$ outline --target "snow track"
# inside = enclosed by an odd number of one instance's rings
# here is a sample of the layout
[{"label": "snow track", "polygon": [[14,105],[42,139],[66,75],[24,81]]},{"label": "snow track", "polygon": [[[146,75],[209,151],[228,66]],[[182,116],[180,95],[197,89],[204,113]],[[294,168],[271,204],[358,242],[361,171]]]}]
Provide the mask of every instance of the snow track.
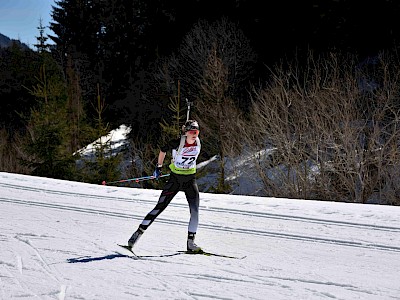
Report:
[{"label": "snow track", "polygon": [[400,222],[396,213],[389,207],[281,199],[201,194],[200,225],[196,241],[207,251],[246,258],[240,260],[218,257],[176,255],[177,251],[185,248],[189,212],[184,194],[180,192],[142,238],[135,251],[142,259],[131,259],[122,253],[116,243],[125,241],[157,202],[160,191],[128,188],[109,187],[4,173],[0,174],[0,299],[83,299],[87,300],[110,299],[249,299],[253,300],[270,299],[278,300],[295,299],[357,299],[376,300],[397,299],[400,289],[395,272],[399,269],[400,235]]},{"label": "snow track", "polygon": [[[349,222],[333,220],[320,219],[297,216],[289,215],[275,214],[264,212],[222,208],[210,207],[202,207],[201,210],[204,211],[216,212],[221,213],[264,218],[302,222],[332,225],[349,227],[364,228],[370,230],[390,231],[395,232],[400,232],[400,227],[387,226]],[[13,189],[31,191],[37,193],[45,193],[51,195],[59,195],[77,198],[92,199],[104,201],[131,202],[129,203],[142,203],[154,205],[156,200],[148,200],[137,198],[137,196],[132,196],[132,198],[126,198],[107,196],[89,194],[72,192],[60,191],[49,189],[36,188],[18,185],[0,183],[0,186]],[[183,208],[181,207],[187,208],[186,204],[172,203],[168,206]],[[2,199],[6,201],[8,199]]]},{"label": "snow track", "polygon": [[[332,236],[335,231],[342,230],[352,230],[355,236],[360,236],[360,233],[365,231],[372,232],[378,232],[383,231],[392,244],[383,245],[371,240],[362,241],[350,240],[342,240],[326,237],[296,234],[288,232],[275,231],[267,230],[253,228],[241,228],[224,225],[206,223],[201,225],[201,228],[211,230],[262,236],[267,237],[290,239],[310,242],[327,243],[335,245],[375,249],[379,250],[400,252],[400,228],[387,226],[383,226],[328,220],[316,219],[285,215],[276,215],[268,213],[258,212],[241,211],[233,209],[211,208],[202,208],[202,213],[205,219],[210,218],[209,214],[219,214],[221,219],[227,219],[222,214],[232,215],[230,224],[234,223],[235,217],[244,218],[249,218],[248,224],[260,223],[271,228],[272,221],[280,223],[291,229],[296,226],[289,226],[287,222],[301,222],[307,225],[313,224],[313,232],[320,232],[325,231],[324,236]],[[106,210],[89,208],[90,207],[57,204],[27,200],[13,199],[0,197],[0,202],[39,207],[43,207],[60,210],[107,216],[132,220],[140,220],[145,216],[142,214],[132,214],[110,209]],[[187,226],[187,220],[177,220],[164,218],[160,215],[156,222],[172,225]],[[80,197],[89,198],[102,201],[121,201],[128,202],[133,201],[128,199],[122,199],[111,197],[97,197],[87,194],[79,194]],[[47,190],[44,192],[54,195],[60,194],[65,196],[68,193]],[[170,205],[177,208],[182,209],[186,205],[170,203]],[[43,192],[43,190],[30,188],[29,191],[39,192]],[[148,203],[149,201],[139,199],[134,201]],[[78,193],[72,193],[75,198]],[[213,215],[210,219],[216,219]],[[369,237],[374,237],[370,233]]]}]

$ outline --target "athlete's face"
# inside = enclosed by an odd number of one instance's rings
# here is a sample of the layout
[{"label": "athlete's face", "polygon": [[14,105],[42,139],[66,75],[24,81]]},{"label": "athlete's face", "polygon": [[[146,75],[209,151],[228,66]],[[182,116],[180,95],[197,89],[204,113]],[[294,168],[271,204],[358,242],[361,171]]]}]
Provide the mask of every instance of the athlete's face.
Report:
[{"label": "athlete's face", "polygon": [[193,143],[195,141],[199,134],[199,130],[190,130],[186,132],[187,139],[189,143]]}]

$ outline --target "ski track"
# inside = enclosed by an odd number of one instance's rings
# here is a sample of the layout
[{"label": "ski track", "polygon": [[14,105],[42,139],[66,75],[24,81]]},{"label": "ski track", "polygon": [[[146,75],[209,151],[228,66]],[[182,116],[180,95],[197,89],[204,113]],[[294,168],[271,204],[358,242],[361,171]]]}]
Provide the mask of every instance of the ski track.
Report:
[{"label": "ski track", "polygon": [[[235,285],[237,289],[234,294],[239,298],[244,297],[245,290],[240,289],[248,283],[252,283],[253,288],[261,292],[267,286],[272,288],[279,287],[283,289],[290,287],[284,283],[305,283],[309,291],[314,291],[315,295],[321,298],[337,298],[328,292],[322,292],[317,286],[332,286],[355,292],[360,295],[370,296],[374,294],[365,289],[349,284],[326,280],[310,280],[289,276],[261,276],[254,274],[249,274],[244,280],[241,274],[227,266],[220,275],[214,275],[208,270],[203,269],[197,274],[181,274],[181,276],[198,281],[212,281],[221,286],[228,286]],[[348,227],[363,230],[385,233],[400,233],[399,227],[320,219],[316,218],[267,213],[256,211],[243,211],[235,209],[227,209],[211,207],[200,208],[208,212],[234,216],[238,215],[254,219],[255,222],[267,222],[272,219],[290,222],[300,222],[326,226],[331,230],[344,230]],[[225,227],[214,224],[202,224],[201,227],[207,230],[220,231],[277,238],[291,240],[300,240],[313,243],[320,243],[393,252],[400,252],[400,246],[379,244],[343,239],[333,239],[308,235],[292,234],[283,232],[278,230],[272,231],[249,228]],[[0,203],[7,203],[37,208],[44,207],[56,210],[63,210],[86,214],[109,216],[115,218],[143,220],[143,215],[122,213],[114,209],[87,208],[83,203],[78,206],[6,197],[0,197]],[[144,268],[137,267],[135,271],[145,278],[145,282],[157,281],[156,287],[150,289],[167,293],[175,299],[233,299],[221,297],[221,295],[213,295],[212,291],[204,291],[204,293],[197,293],[181,287],[172,280],[162,280],[153,273],[158,271],[158,264],[148,265]],[[139,203],[154,205],[154,201],[142,199],[136,199],[134,195],[128,198],[62,191],[0,183],[1,186],[16,190],[14,194],[18,194],[17,190],[24,190],[38,193],[70,197],[120,202]],[[18,253],[14,251],[15,265],[6,264],[0,261],[0,266],[10,276],[0,276],[0,284],[7,279],[14,282],[15,288],[19,288],[18,298],[40,299],[49,295],[38,295],[20,279],[24,269],[24,262]],[[59,285],[59,292],[50,294],[61,300],[66,300],[68,286],[61,283],[64,277],[46,261],[35,246],[27,237],[17,235],[12,238],[19,241],[28,251],[33,252],[35,257],[44,273]],[[159,217],[157,222],[178,226],[187,226],[187,221],[182,221]],[[137,264],[147,263],[140,260],[151,260],[157,262],[170,263],[169,260],[145,258],[137,260]],[[127,291],[126,295],[138,296],[135,290],[136,284],[132,285],[132,290]],[[188,209],[186,204],[171,203],[172,207]],[[96,248],[104,252],[110,251],[92,241]],[[0,288],[2,299],[8,299],[4,291]],[[0,241],[6,236],[0,234]],[[191,265],[188,258],[187,265]],[[171,274],[163,274],[167,277]]]},{"label": "ski track", "polygon": [[[25,298],[29,297],[30,298],[34,297],[35,298],[42,299],[30,289],[29,289],[27,285],[20,280],[10,271],[9,266],[5,265],[7,264],[2,264],[4,270],[9,274],[9,278],[20,288],[22,294],[19,295],[20,297]],[[9,298],[4,298],[7,299]]]},{"label": "ski track", "polygon": [[[234,209],[230,209],[210,207],[201,207],[202,211],[210,211],[228,214],[247,215],[253,217],[257,217],[271,219],[275,219],[321,224],[332,224],[336,226],[340,226],[362,228],[366,228],[374,230],[385,231],[400,232],[400,227],[387,226],[379,225],[358,223],[342,221],[329,220],[306,217],[286,215],[269,213],[254,211],[247,211]],[[61,195],[71,197],[69,196],[79,197],[87,199],[97,199],[120,202],[147,203],[154,205],[154,201],[141,199],[137,199],[133,194],[131,198],[116,197],[81,193],[67,192],[33,187],[29,187],[11,184],[0,183],[0,185],[8,188],[25,190],[30,191],[51,194]],[[175,207],[187,207],[186,204],[175,203],[171,202],[168,206]]]},{"label": "ski track", "polygon": [[29,246],[32,251],[33,249],[33,251],[35,255],[38,259],[39,263],[40,266],[47,275],[57,282],[60,282],[59,277],[50,267],[36,248],[37,247],[34,247],[30,241],[31,240],[25,240],[18,236],[15,236],[14,238],[23,243]]},{"label": "ski track", "polygon": [[[259,230],[255,229],[237,228],[232,227],[208,224],[202,224],[202,228],[206,229],[237,233],[263,236],[267,237],[282,238],[292,240],[299,240],[311,242],[334,244],[344,246],[372,249],[384,251],[389,251],[400,252],[400,246],[383,245],[374,243],[352,241],[327,238],[286,233],[274,231]],[[58,204],[52,204],[41,202],[15,199],[0,197],[0,202],[17,204],[26,206],[43,207],[60,210],[64,210],[92,214],[108,216],[132,220],[133,219],[140,220],[144,217],[141,215],[129,214],[107,210],[103,210]],[[384,226],[371,226],[364,224],[350,223],[349,227],[357,227],[369,230],[379,230],[388,231],[388,227]],[[187,221],[172,220],[159,217],[157,221],[167,224],[181,226],[187,226]],[[335,226],[346,226],[341,222],[330,221],[329,224]],[[297,217],[286,216],[286,221],[297,221]],[[396,232],[400,232],[400,228],[390,227],[390,231]],[[225,210],[221,209],[220,212],[232,213],[229,209]],[[324,220],[318,223],[316,218],[314,223],[325,224]],[[265,218],[269,218],[269,214],[265,214]],[[255,217],[260,217],[261,212]],[[64,193],[63,194],[68,195],[68,193]]]},{"label": "ski track", "polygon": [[[192,297],[191,297],[189,293],[184,290],[182,290],[181,286],[170,283],[174,281],[170,280],[160,279],[159,276],[154,276],[154,272],[159,272],[157,265],[152,265],[150,266],[141,260],[149,260],[144,258],[137,258],[126,254],[121,251],[116,251],[116,253],[127,256],[126,257],[137,261],[136,264],[142,264],[142,263],[146,264],[146,268],[141,268],[139,265],[135,268],[142,279],[143,282],[153,282],[153,286],[151,289],[168,294],[170,298],[177,299],[197,299]],[[156,260],[152,259],[151,261],[155,262],[155,261],[163,263],[170,263],[169,261],[161,260]],[[159,282],[156,285],[154,281]],[[143,271],[147,269],[149,271]],[[134,288],[137,286],[131,286]],[[156,286],[157,288],[153,287]]]},{"label": "ski track", "polygon": [[[33,252],[36,258],[37,258],[38,264],[45,274],[60,285],[60,290],[58,294],[58,300],[64,300],[66,296],[67,285],[60,284],[60,274],[57,274],[57,270],[53,270],[40,253],[36,247],[32,245],[31,241],[28,239],[24,239],[17,235],[13,238],[28,246],[28,249]],[[22,258],[19,254],[15,254],[17,262],[17,269],[19,274],[22,275],[23,273],[23,263]],[[20,282],[20,286],[27,290],[27,287],[22,284],[15,276],[14,278]],[[34,296],[40,298],[38,295],[34,294]]]}]

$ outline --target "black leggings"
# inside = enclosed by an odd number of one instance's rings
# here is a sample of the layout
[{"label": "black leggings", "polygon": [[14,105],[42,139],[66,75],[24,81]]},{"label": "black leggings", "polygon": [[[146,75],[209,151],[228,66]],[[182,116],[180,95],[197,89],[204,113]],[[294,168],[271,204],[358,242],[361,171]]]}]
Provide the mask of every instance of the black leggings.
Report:
[{"label": "black leggings", "polygon": [[190,213],[190,219],[188,227],[188,232],[196,232],[198,227],[199,219],[199,192],[195,177],[195,174],[189,175],[180,175],[171,173],[170,177],[163,190],[160,196],[157,204],[152,211],[149,212],[143,220],[139,227],[144,230],[145,230],[151,225],[158,215],[162,213],[172,200],[179,191],[184,191],[189,205]]}]

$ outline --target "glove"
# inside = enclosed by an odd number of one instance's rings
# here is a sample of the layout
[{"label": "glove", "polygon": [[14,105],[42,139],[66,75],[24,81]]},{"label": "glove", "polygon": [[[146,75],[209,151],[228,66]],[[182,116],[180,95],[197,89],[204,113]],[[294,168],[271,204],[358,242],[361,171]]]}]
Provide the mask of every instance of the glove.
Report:
[{"label": "glove", "polygon": [[154,171],[152,176],[156,178],[159,178],[162,174],[162,165],[157,165],[155,171]]}]

